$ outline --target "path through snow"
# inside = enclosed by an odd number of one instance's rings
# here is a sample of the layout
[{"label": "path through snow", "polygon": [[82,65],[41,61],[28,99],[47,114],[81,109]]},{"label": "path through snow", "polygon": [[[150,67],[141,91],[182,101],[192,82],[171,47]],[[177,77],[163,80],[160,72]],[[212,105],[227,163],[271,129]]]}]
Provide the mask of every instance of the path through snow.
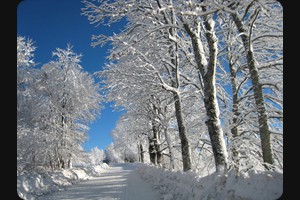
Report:
[{"label": "path through snow", "polygon": [[151,185],[142,180],[135,170],[139,166],[136,164],[123,163],[125,164],[118,164],[110,165],[109,169],[99,177],[70,186],[66,190],[55,192],[36,199],[40,200],[142,200],[159,200],[160,196],[158,192],[152,190]]}]

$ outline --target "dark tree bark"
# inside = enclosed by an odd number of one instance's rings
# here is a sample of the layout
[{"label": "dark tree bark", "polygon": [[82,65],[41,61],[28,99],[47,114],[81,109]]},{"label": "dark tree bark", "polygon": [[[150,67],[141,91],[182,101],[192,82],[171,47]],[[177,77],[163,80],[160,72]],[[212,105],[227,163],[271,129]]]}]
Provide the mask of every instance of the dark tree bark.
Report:
[{"label": "dark tree bark", "polygon": [[141,144],[139,144],[140,155],[140,159],[142,160],[140,160],[143,164],[144,162],[144,154],[143,145]]},{"label": "dark tree bark", "polygon": [[184,122],[182,114],[181,103],[181,99],[179,95],[178,94],[174,94],[175,108],[175,113],[177,121],[178,126],[178,130],[181,143],[181,147],[183,163],[183,171],[187,171],[191,169],[191,165],[190,154],[189,144],[187,136]]},{"label": "dark tree bark", "polygon": [[148,137],[149,145],[148,151],[149,151],[150,162],[155,165],[157,165],[156,158],[156,152],[154,144],[153,137],[152,139],[149,135]]}]

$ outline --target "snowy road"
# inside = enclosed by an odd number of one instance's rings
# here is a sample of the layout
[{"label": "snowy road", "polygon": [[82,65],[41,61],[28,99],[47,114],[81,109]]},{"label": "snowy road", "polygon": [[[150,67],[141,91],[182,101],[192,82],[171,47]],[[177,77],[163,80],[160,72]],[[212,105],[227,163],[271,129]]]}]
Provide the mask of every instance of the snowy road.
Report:
[{"label": "snowy road", "polygon": [[101,176],[88,181],[83,182],[73,185],[69,187],[64,191],[60,191],[38,198],[38,200],[159,200],[160,198],[158,193],[152,190],[150,185],[142,180],[139,176],[135,170],[138,166],[135,164],[115,164],[111,165],[110,169]]}]

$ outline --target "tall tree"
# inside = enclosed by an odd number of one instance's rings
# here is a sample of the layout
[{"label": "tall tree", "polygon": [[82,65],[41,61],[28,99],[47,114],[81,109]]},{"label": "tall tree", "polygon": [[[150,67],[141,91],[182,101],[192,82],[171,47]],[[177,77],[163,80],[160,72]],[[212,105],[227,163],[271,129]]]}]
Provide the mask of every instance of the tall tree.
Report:
[{"label": "tall tree", "polygon": [[34,163],[33,155],[34,149],[30,146],[32,146],[32,137],[34,137],[34,126],[31,122],[32,116],[32,108],[34,108],[35,95],[34,91],[31,87],[34,81],[34,74],[36,74],[36,70],[33,68],[35,64],[34,59],[34,52],[36,48],[33,43],[33,41],[22,36],[17,36],[17,166],[20,171],[26,164],[26,160],[30,160]]},{"label": "tall tree", "polygon": [[[282,37],[282,9],[278,6],[278,2],[253,1],[249,4],[237,3],[232,2],[228,7],[230,8],[229,12],[236,26],[244,46],[247,63],[253,87],[255,102],[258,116],[259,130],[261,141],[261,145],[264,163],[274,164],[274,159],[272,153],[271,142],[270,137],[271,133],[268,121],[268,117],[263,89],[266,83],[262,83],[259,71],[259,65],[265,63],[267,56],[262,60],[258,58],[261,53],[259,49],[262,43],[268,42],[264,44],[270,44],[270,41],[274,41],[277,45],[282,46],[282,40],[278,39]],[[274,60],[278,60],[282,59],[278,55],[278,50],[272,46],[268,46],[271,48],[267,50]],[[277,20],[271,20],[268,15],[272,15],[276,16]],[[270,62],[271,59],[267,60],[268,64],[273,66],[279,64]],[[253,27],[258,26],[260,31],[255,31]],[[282,54],[279,49],[279,55]],[[240,9],[240,13],[236,11]]]},{"label": "tall tree", "polygon": [[[187,14],[182,16],[182,23],[184,27],[192,42],[193,50],[198,69],[200,74],[203,81],[204,91],[204,102],[206,110],[207,116],[206,125],[207,125],[214,154],[215,160],[216,170],[221,172],[227,169],[228,159],[227,151],[224,138],[223,131],[221,127],[219,116],[219,108],[217,100],[216,88],[215,83],[215,78],[217,59],[218,49],[217,47],[218,39],[215,34],[215,23],[212,14],[206,15],[202,17],[197,17],[198,15],[196,11],[195,14]],[[191,10],[197,9],[205,13],[209,10],[209,6],[205,4],[201,5],[192,2],[186,4]],[[208,51],[207,57],[204,49],[204,45],[207,45]],[[200,36],[202,35],[201,31],[203,31],[204,39]],[[205,38],[206,43],[202,42]],[[203,28],[200,26],[203,25]]]},{"label": "tall tree", "polygon": [[[94,78],[89,74],[83,71],[79,64],[81,56],[74,53],[69,45],[66,50],[58,49],[52,54],[57,57],[57,60],[47,63],[39,69],[26,69],[26,73],[18,73],[18,108],[18,161],[22,161],[25,165],[32,167],[38,166],[57,168],[64,168],[71,167],[72,161],[80,156],[82,151],[81,144],[85,140],[89,122],[93,120],[99,114],[101,106],[101,97],[99,91],[99,85],[95,83]],[[31,55],[33,49],[29,49],[23,58],[20,52],[25,51],[17,48],[18,59],[17,68],[21,70],[26,60],[26,56]],[[26,75],[26,78],[21,78],[21,75]],[[28,66],[33,64],[29,62]],[[33,59],[29,57],[27,60]]]},{"label": "tall tree", "polygon": [[82,71],[82,68],[79,64],[80,60],[80,56],[73,52],[72,48],[69,44],[66,50],[57,48],[53,55],[57,57],[57,60],[44,65],[41,69],[43,76],[43,89],[48,96],[51,107],[52,118],[51,116],[53,130],[57,140],[55,148],[55,156],[58,163],[57,164],[59,168],[65,168],[69,165],[72,158],[78,155],[79,146],[85,139],[88,128],[86,124],[92,120],[94,120],[100,109],[100,100],[99,86],[95,83],[93,78],[87,73]]}]

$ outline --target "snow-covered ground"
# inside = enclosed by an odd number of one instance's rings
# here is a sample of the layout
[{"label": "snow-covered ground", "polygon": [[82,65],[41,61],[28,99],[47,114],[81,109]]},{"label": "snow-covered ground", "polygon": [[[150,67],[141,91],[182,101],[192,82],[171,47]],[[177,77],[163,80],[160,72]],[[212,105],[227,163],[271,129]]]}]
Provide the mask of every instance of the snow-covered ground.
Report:
[{"label": "snow-covered ground", "polygon": [[195,172],[172,171],[151,166],[144,165],[138,169],[139,174],[143,177],[143,179],[152,184],[154,188],[160,191],[163,200],[276,200],[283,194],[283,172],[271,172],[250,170],[246,173],[242,173],[237,177],[233,170],[229,172],[227,176],[221,176],[215,173],[209,175],[204,177],[199,177]]},{"label": "snow-covered ground", "polygon": [[57,191],[66,189],[66,187],[73,185],[71,184],[76,184],[83,181],[86,181],[95,177],[99,176],[109,170],[109,165],[105,164],[91,166],[79,167],[75,167],[72,169],[61,170],[52,172],[47,172],[41,169],[37,171],[33,172],[24,171],[23,173],[17,175],[17,191],[20,198],[27,200],[33,200],[40,196]]},{"label": "snow-covered ground", "polygon": [[111,200],[115,199],[128,200],[159,200],[160,198],[158,193],[152,190],[151,185],[142,180],[140,176],[135,171],[138,165],[134,164],[123,163],[121,164],[112,164],[109,170],[102,174],[98,177],[93,178],[88,181],[78,183],[69,187],[65,190],[52,193],[38,198],[38,200],[92,200]]},{"label": "snow-covered ground", "polygon": [[[51,192],[45,195],[36,198],[36,200],[114,200],[118,199],[123,200],[160,200],[160,196],[158,192],[152,189],[152,185],[144,181],[139,175],[136,170],[139,164],[121,163],[123,164],[114,164],[110,165],[109,169],[101,172],[99,176],[95,177],[89,177],[89,180],[76,183],[68,186],[63,190]],[[83,179],[86,176],[82,176]]]},{"label": "snow-covered ground", "polygon": [[279,198],[283,191],[283,172],[267,172],[250,170],[246,173],[242,173],[238,176],[231,170],[227,176],[222,176],[215,173],[202,177],[193,172],[172,171],[144,164],[136,163],[121,163],[119,164],[113,164],[109,167],[106,165],[72,169],[59,172],[47,173],[24,174],[18,177],[18,192],[21,197],[25,199],[48,200],[110,200],[114,199],[127,200],[157,200],[161,199],[166,200],[275,200]]}]

